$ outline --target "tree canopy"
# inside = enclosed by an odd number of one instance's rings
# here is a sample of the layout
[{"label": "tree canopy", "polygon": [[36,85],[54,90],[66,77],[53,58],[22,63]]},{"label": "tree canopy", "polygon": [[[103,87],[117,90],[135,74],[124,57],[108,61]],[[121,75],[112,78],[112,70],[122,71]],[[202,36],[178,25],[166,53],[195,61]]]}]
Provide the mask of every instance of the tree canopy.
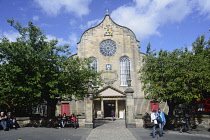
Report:
[{"label": "tree canopy", "polygon": [[[209,59],[210,51],[209,41],[206,43],[204,35],[198,37],[194,43],[192,43],[192,51],[187,48],[181,49],[177,49],[172,52],[165,51],[161,50],[159,52],[151,51],[151,46],[152,45],[148,44],[146,56],[144,57],[144,61],[145,65],[140,72],[142,77],[140,79],[142,83],[144,83],[143,89],[147,99],[158,101],[166,101],[169,105],[169,109],[174,107],[175,104],[186,103],[194,102],[195,100],[199,100],[205,97],[210,90],[210,57]],[[168,111],[170,114],[173,109]]]},{"label": "tree canopy", "polygon": [[35,106],[44,102],[45,100],[51,106],[55,106],[58,100],[65,96],[71,97],[73,95],[78,98],[83,98],[85,93],[87,89],[86,85],[88,80],[91,79],[100,84],[100,73],[94,72],[86,66],[91,62],[87,59],[83,59],[71,56],[70,47],[67,45],[62,46],[58,46],[58,40],[53,40],[47,41],[47,38],[40,29],[31,22],[28,22],[28,27],[24,27],[19,23],[12,19],[7,22],[18,31],[20,35],[15,42],[11,42],[8,38],[4,37],[0,38],[0,90],[1,94],[0,99],[0,105],[5,107],[9,109],[19,107],[29,107]]}]

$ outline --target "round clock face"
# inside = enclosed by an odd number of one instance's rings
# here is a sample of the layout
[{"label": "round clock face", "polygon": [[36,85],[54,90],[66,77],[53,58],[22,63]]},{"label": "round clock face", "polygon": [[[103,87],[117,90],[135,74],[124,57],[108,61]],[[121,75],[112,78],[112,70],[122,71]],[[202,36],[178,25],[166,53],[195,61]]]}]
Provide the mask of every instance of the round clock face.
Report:
[{"label": "round clock face", "polygon": [[117,49],[116,44],[113,40],[108,39],[103,41],[100,43],[100,52],[105,56],[113,56],[115,54],[116,50]]}]

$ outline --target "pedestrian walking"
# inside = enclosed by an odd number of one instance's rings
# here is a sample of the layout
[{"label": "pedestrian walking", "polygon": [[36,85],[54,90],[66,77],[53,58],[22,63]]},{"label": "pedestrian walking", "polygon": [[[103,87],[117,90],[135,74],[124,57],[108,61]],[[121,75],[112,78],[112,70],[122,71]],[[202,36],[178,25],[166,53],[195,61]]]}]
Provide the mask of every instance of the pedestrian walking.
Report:
[{"label": "pedestrian walking", "polygon": [[113,109],[112,109],[111,113],[112,121],[114,121],[114,117],[115,113]]},{"label": "pedestrian walking", "polygon": [[189,133],[191,133],[189,131],[191,130],[190,123],[189,125],[190,115],[190,110],[186,108],[185,108],[183,112],[184,117],[181,122],[182,125],[181,126],[180,133],[184,132],[182,131],[184,130]]},{"label": "pedestrian walking", "polygon": [[156,113],[158,125],[159,125],[159,136],[162,137],[163,135],[163,129],[166,123],[166,120],[164,112],[162,112],[160,108],[159,108],[157,113]]},{"label": "pedestrian walking", "polygon": [[156,125],[158,124],[157,121],[156,110],[154,110],[156,109],[152,110],[151,115],[151,123],[153,123],[152,132],[152,137],[155,138],[156,136]]}]

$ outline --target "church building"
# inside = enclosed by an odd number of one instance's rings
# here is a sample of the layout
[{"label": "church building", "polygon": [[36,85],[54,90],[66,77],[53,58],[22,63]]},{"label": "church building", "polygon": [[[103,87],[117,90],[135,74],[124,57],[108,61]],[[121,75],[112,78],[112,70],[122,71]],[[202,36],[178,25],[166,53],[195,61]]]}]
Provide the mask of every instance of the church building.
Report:
[{"label": "church building", "polygon": [[[142,121],[141,117],[147,112],[151,112],[151,107],[156,108],[161,104],[151,102],[148,100],[144,99],[144,93],[142,90],[143,85],[140,81],[140,75],[139,71],[143,65],[142,60],[145,54],[140,52],[139,42],[136,37],[133,31],[126,27],[119,25],[112,20],[110,16],[107,12],[103,20],[97,25],[88,29],[82,34],[80,39],[78,43],[78,52],[74,55],[77,57],[84,58],[88,58],[92,60],[92,65],[98,72],[102,72],[102,77],[104,85],[97,90],[95,94],[99,95],[95,98],[92,98],[90,103],[87,98],[83,100],[72,99],[71,101],[66,100],[60,101],[57,105],[56,115],[65,113],[68,115],[75,114],[79,115],[78,117],[81,124],[90,123],[94,119],[100,119],[107,118],[111,117],[111,111],[114,110],[116,119],[131,119],[127,121],[130,121],[133,125],[133,127],[137,127],[141,125]],[[130,88],[134,91],[127,96],[125,91]],[[166,108],[165,103],[161,108]],[[129,86],[129,81],[131,81],[131,86]]]}]

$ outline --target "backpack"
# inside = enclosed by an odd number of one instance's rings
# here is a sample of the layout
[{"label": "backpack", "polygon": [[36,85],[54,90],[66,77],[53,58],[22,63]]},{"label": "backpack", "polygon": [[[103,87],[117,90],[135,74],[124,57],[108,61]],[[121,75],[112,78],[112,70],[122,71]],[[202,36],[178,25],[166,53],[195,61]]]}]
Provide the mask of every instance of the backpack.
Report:
[{"label": "backpack", "polygon": [[162,120],[160,116],[157,118],[157,122],[159,123],[162,123]]},{"label": "backpack", "polygon": [[158,113],[156,113],[156,116],[158,116],[157,121],[158,123],[162,123],[163,122],[161,117],[160,116],[161,112],[160,114]]}]

